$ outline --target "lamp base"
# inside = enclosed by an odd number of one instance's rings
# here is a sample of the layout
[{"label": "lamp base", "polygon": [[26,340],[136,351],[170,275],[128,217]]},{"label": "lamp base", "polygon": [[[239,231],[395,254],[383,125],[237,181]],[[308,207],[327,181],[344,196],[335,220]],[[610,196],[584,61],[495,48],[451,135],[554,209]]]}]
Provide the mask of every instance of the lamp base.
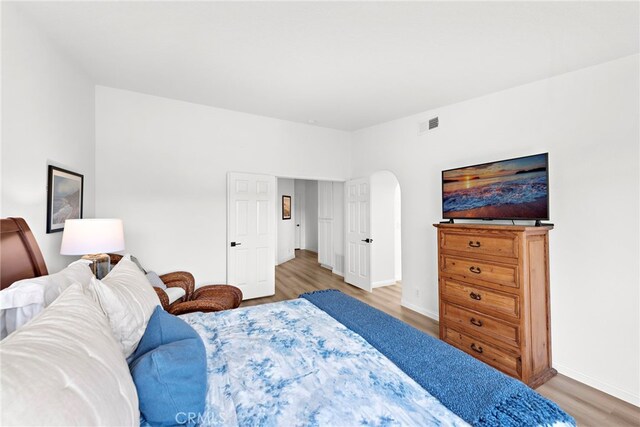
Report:
[{"label": "lamp base", "polygon": [[92,271],[95,276],[99,280],[103,278],[109,273],[110,269],[110,259],[109,255],[102,253],[104,254],[90,254],[82,256],[82,259],[91,261],[92,263],[90,267]]}]

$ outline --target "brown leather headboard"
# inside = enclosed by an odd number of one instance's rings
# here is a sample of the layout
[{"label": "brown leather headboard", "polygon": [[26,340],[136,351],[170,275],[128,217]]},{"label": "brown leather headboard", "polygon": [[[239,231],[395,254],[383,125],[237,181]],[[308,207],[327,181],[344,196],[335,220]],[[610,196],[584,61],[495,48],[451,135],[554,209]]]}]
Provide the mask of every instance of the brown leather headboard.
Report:
[{"label": "brown leather headboard", "polygon": [[9,218],[0,220],[0,289],[4,289],[16,281],[27,278],[37,277],[48,274],[47,268],[44,259],[32,232],[24,219],[20,218]]}]

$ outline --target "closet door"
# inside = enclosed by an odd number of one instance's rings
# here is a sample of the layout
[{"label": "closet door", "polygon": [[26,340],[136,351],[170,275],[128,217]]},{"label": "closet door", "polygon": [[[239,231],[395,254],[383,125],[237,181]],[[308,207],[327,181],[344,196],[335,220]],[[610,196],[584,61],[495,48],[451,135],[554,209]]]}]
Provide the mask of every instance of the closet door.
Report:
[{"label": "closet door", "polygon": [[333,269],[334,265],[333,227],[333,218],[334,212],[333,199],[333,183],[329,181],[318,181],[318,259],[320,264],[325,267]]}]

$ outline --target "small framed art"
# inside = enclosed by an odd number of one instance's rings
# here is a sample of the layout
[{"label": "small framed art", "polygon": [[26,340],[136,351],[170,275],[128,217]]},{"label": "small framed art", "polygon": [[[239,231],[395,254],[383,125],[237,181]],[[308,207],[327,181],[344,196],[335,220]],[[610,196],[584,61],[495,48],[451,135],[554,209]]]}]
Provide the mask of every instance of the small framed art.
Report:
[{"label": "small framed art", "polygon": [[290,220],[291,218],[291,196],[283,195],[282,198],[282,219],[285,220]]},{"label": "small framed art", "polygon": [[81,219],[83,208],[83,183],[84,179],[83,175],[64,169],[49,165],[48,170],[47,203],[47,233],[51,233],[63,231],[64,225],[66,219]]}]

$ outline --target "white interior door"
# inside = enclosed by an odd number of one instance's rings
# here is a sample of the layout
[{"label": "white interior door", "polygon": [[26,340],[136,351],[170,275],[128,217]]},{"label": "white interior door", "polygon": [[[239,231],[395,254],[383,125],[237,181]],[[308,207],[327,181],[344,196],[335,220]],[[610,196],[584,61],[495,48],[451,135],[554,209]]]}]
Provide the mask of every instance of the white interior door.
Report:
[{"label": "white interior door", "polygon": [[346,234],[346,261],[345,281],[360,288],[371,292],[372,288],[370,272],[371,248],[372,243],[370,221],[370,183],[368,178],[349,180],[345,185],[345,198],[346,220],[345,228]]},{"label": "white interior door", "polygon": [[227,240],[227,283],[238,287],[242,290],[244,299],[249,299],[273,295],[275,294],[275,243],[276,231],[275,214],[276,180],[274,176],[229,172],[228,179],[227,205],[228,209]]}]

